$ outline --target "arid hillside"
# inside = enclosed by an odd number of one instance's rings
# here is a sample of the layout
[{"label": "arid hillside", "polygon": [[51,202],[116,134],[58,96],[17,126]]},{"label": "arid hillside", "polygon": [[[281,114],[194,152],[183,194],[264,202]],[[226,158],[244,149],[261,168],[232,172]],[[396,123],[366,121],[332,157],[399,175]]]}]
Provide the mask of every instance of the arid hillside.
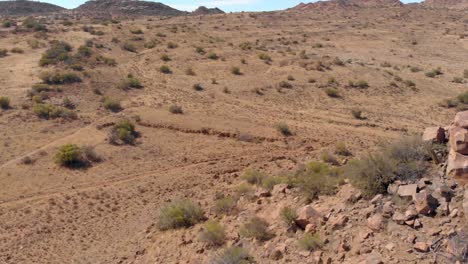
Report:
[{"label": "arid hillside", "polygon": [[12,15],[21,16],[37,14],[43,14],[45,13],[50,14],[61,11],[66,10],[59,6],[51,4],[40,2],[21,0],[17,1],[0,1],[0,15]]},{"label": "arid hillside", "polygon": [[[468,37],[466,12],[408,7],[390,8],[301,10],[261,13],[241,13],[194,16],[98,19],[67,15],[33,18],[11,18],[2,20],[0,32],[0,254],[0,263],[252,263],[252,258],[261,263],[432,263],[437,252],[439,263],[450,263],[461,255],[458,244],[447,249],[467,229],[462,207],[463,187],[441,176],[442,166],[435,166],[419,147],[402,169],[412,175],[397,182],[402,186],[417,181],[406,194],[386,191],[396,178],[389,179],[376,187],[372,184],[353,181],[353,171],[346,166],[378,150],[381,144],[414,135],[420,136],[426,127],[450,124],[456,112],[468,109]],[[426,190],[448,185],[455,198],[446,211],[412,210],[405,216],[405,210],[415,207],[412,198]],[[232,262],[222,262],[219,258],[233,256]],[[297,217],[294,209],[308,206]],[[432,158],[445,152],[440,146]],[[412,140],[403,150],[412,149]],[[308,221],[299,221],[305,213]],[[394,211],[399,218],[390,218]]]}]

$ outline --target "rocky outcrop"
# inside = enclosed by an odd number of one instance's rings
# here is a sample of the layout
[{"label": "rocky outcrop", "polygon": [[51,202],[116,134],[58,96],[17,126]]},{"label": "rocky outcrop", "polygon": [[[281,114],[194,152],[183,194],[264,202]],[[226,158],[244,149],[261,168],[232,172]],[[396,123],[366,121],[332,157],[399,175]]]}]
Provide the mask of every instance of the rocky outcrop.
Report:
[{"label": "rocky outcrop", "polygon": [[449,154],[447,162],[447,167],[446,174],[458,180],[463,183],[468,183],[468,117],[468,111],[467,111],[457,113],[457,114],[453,123],[448,130],[449,132]]},{"label": "rocky outcrop", "polygon": [[297,11],[320,10],[338,9],[357,8],[374,8],[395,7],[399,7],[404,5],[398,0],[331,0],[327,1],[320,1],[312,3],[301,3],[295,7],[290,10]]},{"label": "rocky outcrop", "polygon": [[175,16],[189,14],[189,13],[178,10],[168,6],[161,3],[147,1],[129,0],[92,0],[87,2],[75,9],[76,11],[88,14],[100,14],[123,15],[129,15],[133,16],[137,15],[156,16]]},{"label": "rocky outcrop", "polygon": [[65,8],[52,4],[34,1],[19,0],[17,1],[0,1],[0,15],[13,16],[23,16],[43,14],[53,13],[62,11],[66,10]]},{"label": "rocky outcrop", "polygon": [[226,13],[222,10],[218,8],[208,8],[204,6],[200,6],[200,7],[191,13],[194,15],[210,15],[219,14],[223,14]]},{"label": "rocky outcrop", "polygon": [[465,9],[468,9],[468,0],[425,0],[422,5],[426,7],[434,8],[438,8],[457,9],[461,10]]}]

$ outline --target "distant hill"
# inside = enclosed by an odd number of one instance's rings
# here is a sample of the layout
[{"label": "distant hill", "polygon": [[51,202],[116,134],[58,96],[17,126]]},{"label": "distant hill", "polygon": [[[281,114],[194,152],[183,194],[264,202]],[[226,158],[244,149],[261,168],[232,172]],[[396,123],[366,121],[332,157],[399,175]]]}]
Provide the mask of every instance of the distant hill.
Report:
[{"label": "distant hill", "polygon": [[460,9],[460,10],[464,9],[468,9],[468,0],[425,0],[422,5],[426,7],[435,8],[441,8],[456,9]]},{"label": "distant hill", "polygon": [[168,6],[161,3],[145,1],[131,0],[92,0],[83,4],[74,10],[81,12],[93,14],[105,13],[115,15],[146,15],[150,16],[154,15],[159,16],[175,16],[179,15],[190,14],[188,12],[184,12],[173,8]]},{"label": "distant hill", "polygon": [[203,15],[218,14],[222,14],[226,13],[222,10],[218,8],[208,8],[204,6],[200,6],[199,8],[192,12],[192,14],[197,15]]},{"label": "distant hill", "polygon": [[302,3],[291,9],[292,10],[297,10],[302,11],[310,9],[323,9],[346,8],[350,8],[354,7],[361,8],[372,8],[395,7],[404,6],[399,0],[330,0],[328,1],[322,1],[311,3],[305,4],[307,3]]},{"label": "distant hill", "polygon": [[15,1],[0,1],[0,15],[17,16],[24,16],[37,14],[41,14],[59,12],[67,9],[52,4],[34,1],[20,0]]}]

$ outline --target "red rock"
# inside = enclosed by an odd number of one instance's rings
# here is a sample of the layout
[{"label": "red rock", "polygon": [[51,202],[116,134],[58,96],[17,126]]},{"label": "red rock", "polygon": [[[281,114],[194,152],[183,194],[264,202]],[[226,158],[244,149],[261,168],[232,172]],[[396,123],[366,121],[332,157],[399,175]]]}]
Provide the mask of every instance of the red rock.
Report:
[{"label": "red rock", "polygon": [[336,230],[344,227],[348,221],[350,219],[347,216],[341,215],[334,219],[334,220],[331,225],[332,230]]},{"label": "red rock", "polygon": [[468,155],[468,130],[463,128],[454,126],[450,128],[450,136],[449,140],[450,148],[458,153],[465,155]]},{"label": "red rock", "polygon": [[410,208],[406,210],[405,215],[405,220],[410,220],[416,218],[418,216],[418,212],[414,209],[416,208],[411,207]]},{"label": "red rock", "polygon": [[447,167],[446,174],[458,180],[463,186],[464,183],[468,183],[468,155],[464,155],[460,154],[453,150],[450,150],[449,155],[447,161]]},{"label": "red rock", "polygon": [[426,128],[423,134],[423,136],[422,138],[424,142],[437,143],[441,143],[445,142],[445,130],[441,127],[428,127],[430,128]]},{"label": "red rock", "polygon": [[393,215],[392,220],[395,222],[400,225],[404,225],[405,224],[406,216],[399,212],[397,212]]},{"label": "red rock", "polygon": [[414,248],[416,251],[426,253],[424,252],[429,252],[430,248],[430,247],[427,243],[423,242],[417,242],[414,244]]},{"label": "red rock", "polygon": [[307,205],[297,210],[297,215],[296,224],[303,229],[305,229],[307,225],[312,224],[317,224],[320,222],[321,216],[319,212],[314,209],[312,205]]},{"label": "red rock", "polygon": [[401,197],[414,197],[417,192],[417,188],[418,188],[417,184],[409,184],[407,185],[403,185],[399,186],[398,191],[398,195]]},{"label": "red rock", "polygon": [[380,214],[376,214],[371,217],[367,219],[367,226],[371,229],[375,231],[378,231],[382,229],[383,227],[383,220],[384,220],[382,215]]},{"label": "red rock", "polygon": [[430,194],[426,191],[424,190],[419,193],[417,193],[414,199],[416,210],[419,214],[428,215],[434,212],[435,212],[436,209],[438,205],[438,201]]},{"label": "red rock", "polygon": [[454,125],[459,127],[468,129],[468,111],[464,111],[462,112],[458,112],[455,117],[454,121]]}]

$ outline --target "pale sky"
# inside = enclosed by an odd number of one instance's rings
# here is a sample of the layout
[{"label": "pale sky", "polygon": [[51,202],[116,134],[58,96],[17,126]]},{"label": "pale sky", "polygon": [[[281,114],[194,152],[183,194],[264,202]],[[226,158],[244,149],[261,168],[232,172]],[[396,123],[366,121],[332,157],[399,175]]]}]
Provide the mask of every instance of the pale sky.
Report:
[{"label": "pale sky", "polygon": [[[192,11],[199,6],[218,7],[227,12],[248,11],[269,11],[285,9],[292,7],[302,2],[314,2],[316,1],[300,0],[157,0],[153,2],[160,2],[180,10]],[[74,8],[87,1],[85,0],[41,0],[41,2],[46,2],[58,5],[67,8]],[[419,2],[422,0],[402,0],[403,3]]]}]

